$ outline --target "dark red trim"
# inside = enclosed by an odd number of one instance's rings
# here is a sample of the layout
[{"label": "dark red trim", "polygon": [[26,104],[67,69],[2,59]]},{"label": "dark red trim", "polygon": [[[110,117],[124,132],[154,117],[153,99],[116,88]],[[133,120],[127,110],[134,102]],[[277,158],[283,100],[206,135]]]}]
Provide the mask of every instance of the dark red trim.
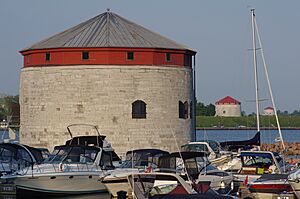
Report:
[{"label": "dark red trim", "polygon": [[[196,54],[196,52],[187,50],[162,49],[140,48],[54,48],[52,49],[42,49],[21,51],[21,53],[24,57],[24,67],[45,66],[55,66],[78,65],[152,65],[161,66],[188,67],[192,67],[192,56]],[[127,60],[127,52],[134,52],[134,60]],[[89,52],[89,60],[83,60],[82,58],[82,52]],[[166,53],[171,53],[171,61],[166,61]],[[46,62],[46,53],[50,53],[50,60]]]},{"label": "dark red trim", "polygon": [[277,193],[285,191],[290,192],[288,191],[292,191],[292,187],[288,184],[253,184],[255,185],[250,185],[249,190],[252,192],[256,192],[273,193]]}]

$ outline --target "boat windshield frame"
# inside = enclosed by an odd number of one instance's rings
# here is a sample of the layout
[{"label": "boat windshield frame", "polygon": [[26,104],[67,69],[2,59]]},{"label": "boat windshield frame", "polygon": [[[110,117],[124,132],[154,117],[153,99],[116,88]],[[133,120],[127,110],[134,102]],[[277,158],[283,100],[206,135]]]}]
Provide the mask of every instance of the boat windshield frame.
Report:
[{"label": "boat windshield frame", "polygon": [[[209,154],[210,153],[209,149],[205,143],[188,143],[190,144],[186,144],[182,146],[181,145],[181,150],[187,152],[205,152]],[[202,148],[199,147],[201,146]]]},{"label": "boat windshield frame", "polygon": [[51,154],[44,162],[45,163],[63,163],[74,164],[72,163],[79,164],[93,164],[100,150],[99,148],[91,146],[85,146],[73,145],[75,146],[69,145],[62,145],[60,146],[56,146]]},{"label": "boat windshield frame", "polygon": [[[170,153],[169,152],[158,149],[136,149],[138,150],[129,151],[126,153],[125,162],[124,160],[120,166],[122,168],[141,168],[148,167],[151,163],[152,167],[156,167],[158,165],[159,159],[162,156],[167,155]],[[133,166],[132,164],[133,162]]]}]

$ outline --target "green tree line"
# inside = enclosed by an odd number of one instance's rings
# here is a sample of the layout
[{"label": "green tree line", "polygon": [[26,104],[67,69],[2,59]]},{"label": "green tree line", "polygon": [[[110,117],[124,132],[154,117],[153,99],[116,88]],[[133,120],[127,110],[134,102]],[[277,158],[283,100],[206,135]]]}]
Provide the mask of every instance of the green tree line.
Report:
[{"label": "green tree line", "polygon": [[196,101],[196,116],[214,116],[215,114],[215,106],[213,104],[205,105],[203,104],[205,103],[199,102]]},{"label": "green tree line", "polygon": [[1,121],[5,120],[9,117],[13,119],[15,123],[19,123],[20,113],[19,96],[20,95],[15,95],[17,96],[7,96],[0,98],[0,119]]}]

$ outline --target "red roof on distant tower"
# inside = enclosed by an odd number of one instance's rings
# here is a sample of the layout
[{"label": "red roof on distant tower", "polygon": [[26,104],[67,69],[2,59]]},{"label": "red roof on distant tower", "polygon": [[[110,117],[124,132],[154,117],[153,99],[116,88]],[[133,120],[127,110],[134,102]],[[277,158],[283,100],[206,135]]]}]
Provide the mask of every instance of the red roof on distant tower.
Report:
[{"label": "red roof on distant tower", "polygon": [[227,96],[222,99],[216,102],[215,104],[240,104],[240,102],[230,96]]},{"label": "red roof on distant tower", "polygon": [[274,108],[272,107],[268,107],[264,108],[264,110],[274,110]]}]

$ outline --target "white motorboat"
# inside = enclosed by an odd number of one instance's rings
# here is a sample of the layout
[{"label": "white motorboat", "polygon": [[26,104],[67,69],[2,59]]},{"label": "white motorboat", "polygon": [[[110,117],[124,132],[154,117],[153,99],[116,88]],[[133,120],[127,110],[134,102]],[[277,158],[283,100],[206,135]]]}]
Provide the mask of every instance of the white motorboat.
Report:
[{"label": "white motorboat", "polygon": [[67,141],[66,145],[56,146],[52,154],[42,164],[24,168],[10,175],[1,176],[7,181],[12,181],[16,184],[17,194],[45,194],[49,195],[82,194],[89,193],[104,192],[108,189],[99,181],[99,177],[103,176],[107,170],[114,168],[112,161],[112,149],[109,144],[105,144],[105,136],[101,136],[97,130],[98,134],[97,136],[81,136],[73,137],[71,133],[72,139]]},{"label": "white motorboat", "polygon": [[192,152],[205,152],[207,155],[210,162],[216,166],[222,165],[223,164],[231,160],[231,155],[228,153],[221,153],[221,148],[218,142],[210,140],[205,141],[203,140],[204,141],[189,142],[189,143],[182,146],[181,147],[181,151]]},{"label": "white motorboat", "polygon": [[117,192],[121,190],[126,190],[128,186],[127,177],[128,175],[132,174],[148,172],[157,168],[159,157],[169,154],[169,152],[158,149],[137,149],[135,150],[127,151],[125,159],[119,167],[113,170],[108,172],[102,179],[102,181],[105,185],[110,193],[112,197],[117,197]]},{"label": "white motorboat", "polygon": [[294,198],[294,194],[292,188],[287,179],[288,175],[286,174],[263,174],[262,176],[253,182],[247,185],[249,190],[255,198],[260,199],[286,198],[290,199]]},{"label": "white motorboat", "polygon": [[300,169],[298,169],[296,170],[290,174],[289,173],[288,180],[289,183],[293,189],[295,194],[296,194],[297,198],[300,198]]},{"label": "white motorboat", "polygon": [[235,174],[234,175],[236,181],[244,182],[247,178],[248,183],[251,183],[256,180],[264,174],[281,174],[285,173],[289,169],[282,158],[279,154],[275,152],[265,151],[241,151],[241,152],[239,156],[241,159],[241,169]]},{"label": "white motorboat", "polygon": [[158,199],[162,198],[166,199],[187,198],[232,198],[231,196],[223,196],[219,194],[209,187],[209,184],[197,184],[197,185],[186,182],[183,178],[178,175],[173,173],[158,172],[144,173],[140,173],[128,174],[125,179],[123,187],[119,187],[118,192],[118,198],[124,198],[128,195],[128,198],[141,199]]},{"label": "white motorboat", "polygon": [[223,194],[227,194],[231,192],[233,187],[233,176],[229,173],[218,169],[213,165],[211,163],[207,157],[207,154],[202,152],[176,152],[168,155],[163,156],[159,158],[158,170],[165,172],[174,172],[182,176],[185,180],[189,181],[193,181],[196,183],[202,183],[209,182],[211,188],[219,193]]}]

